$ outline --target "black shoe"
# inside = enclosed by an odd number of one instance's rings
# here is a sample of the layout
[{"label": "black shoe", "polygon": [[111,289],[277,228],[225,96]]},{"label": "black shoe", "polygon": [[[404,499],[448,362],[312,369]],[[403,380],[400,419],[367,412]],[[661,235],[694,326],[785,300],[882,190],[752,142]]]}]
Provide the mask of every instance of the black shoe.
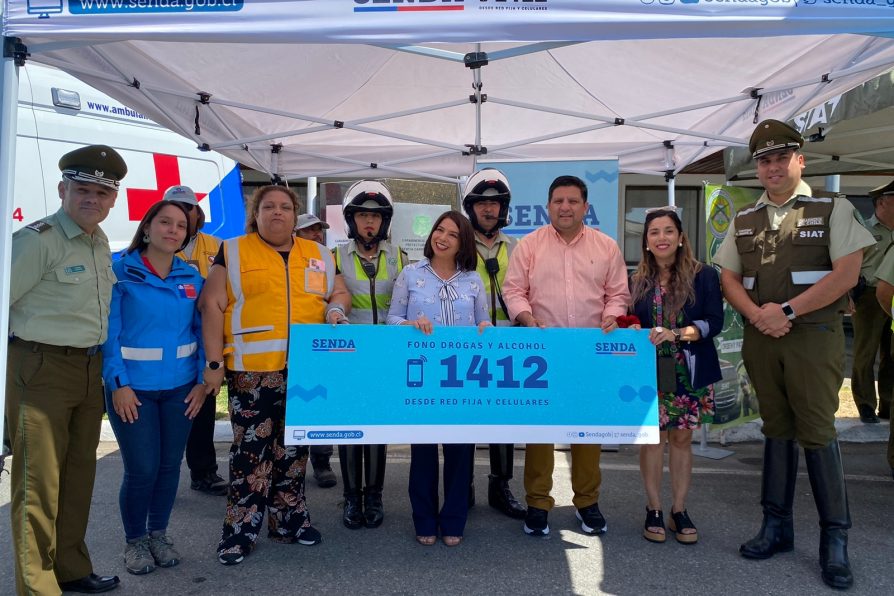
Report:
[{"label": "black shoe", "polygon": [[313,464],[313,476],[320,488],[331,488],[337,485],[337,479],[335,474],[328,462],[324,464],[320,463],[318,468],[317,464]]},{"label": "black shoe", "polygon": [[101,576],[91,573],[90,575],[76,580],[60,583],[59,586],[62,591],[94,594],[109,591],[117,587],[120,582],[118,576]]},{"label": "black shoe", "polygon": [[302,545],[309,546],[320,544],[322,541],[322,537],[319,531],[311,526],[308,526],[301,529],[297,538],[297,542]]},{"label": "black shoe", "polygon": [[548,523],[548,511],[541,509],[528,506],[524,526],[524,531],[527,535],[534,536],[544,536],[548,535],[550,531]]},{"label": "black shoe", "polygon": [[221,564],[227,566],[233,566],[241,563],[244,559],[244,555],[240,552],[227,552],[219,554],[218,559]]},{"label": "black shoe", "polygon": [[364,506],[363,515],[366,528],[376,528],[382,525],[384,518],[384,510],[382,496],[382,492],[372,490],[368,488],[364,498]]},{"label": "black shoe", "polygon": [[191,484],[191,489],[210,495],[217,496],[223,496],[227,495],[228,489],[228,482],[215,472],[210,472],[197,479],[193,478]]},{"label": "black shoe", "polygon": [[581,523],[581,528],[584,533],[596,535],[605,533],[607,529],[607,525],[605,519],[599,510],[598,503],[595,503],[590,506],[578,509],[576,513],[576,517]]},{"label": "black shoe", "polygon": [[491,507],[514,519],[524,519],[526,515],[526,508],[514,496],[506,479],[491,475],[490,474],[488,486],[488,502]]},{"label": "black shoe", "polygon": [[876,416],[874,408],[870,406],[864,405],[859,405],[858,408],[859,417],[860,421],[866,424],[873,424],[881,422],[879,418],[880,417]]},{"label": "black shoe", "polygon": [[359,495],[352,495],[350,496],[345,496],[343,515],[343,524],[350,529],[359,529],[365,524],[365,520],[363,514],[361,498]]}]

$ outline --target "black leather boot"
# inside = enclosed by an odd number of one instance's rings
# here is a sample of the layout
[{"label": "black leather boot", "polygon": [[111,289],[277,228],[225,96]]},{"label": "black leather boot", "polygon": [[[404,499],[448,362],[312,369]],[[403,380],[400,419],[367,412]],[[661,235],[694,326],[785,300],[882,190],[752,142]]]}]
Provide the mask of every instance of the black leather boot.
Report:
[{"label": "black leather boot", "polygon": [[386,445],[364,445],[365,470],[367,483],[364,493],[364,521],[367,528],[378,528],[384,521],[384,510],[382,496],[386,462]]},{"label": "black leather boot", "polygon": [[795,441],[766,438],[765,443],[763,466],[761,502],[763,509],[763,523],[757,535],[753,538],[740,546],[740,552],[745,558],[766,559],[777,553],[793,551],[794,545],[794,537],[792,511],[798,464],[798,447]]},{"label": "black leather boot", "polygon": [[819,557],[823,582],[836,589],[849,589],[853,584],[853,575],[850,568],[847,550],[848,536],[847,530],[851,527],[848,502],[839,446],[837,439],[819,449],[805,449],[805,456],[810,482],[819,516],[821,530],[819,552]]},{"label": "black leather boot", "polygon": [[362,464],[363,446],[357,445],[339,445],[338,450],[344,486],[344,500],[343,523],[348,529],[359,529],[364,525],[364,521],[361,500],[361,490],[363,466]]},{"label": "black leather boot", "polygon": [[490,506],[510,517],[516,519],[524,519],[528,510],[514,497],[508,482],[513,478],[514,444],[491,444],[489,448],[491,473],[488,477],[488,502]]}]

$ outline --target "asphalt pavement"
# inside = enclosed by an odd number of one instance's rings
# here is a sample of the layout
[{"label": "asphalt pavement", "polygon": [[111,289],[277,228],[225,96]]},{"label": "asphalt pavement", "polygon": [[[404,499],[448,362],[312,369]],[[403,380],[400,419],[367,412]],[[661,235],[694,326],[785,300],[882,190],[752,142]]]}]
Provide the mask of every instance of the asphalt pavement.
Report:
[{"label": "asphalt pavement", "polygon": [[[341,523],[341,476],[337,488],[319,489],[311,478],[306,491],[313,524],[323,535],[323,543],[314,547],[275,544],[262,537],[255,551],[240,565],[226,568],[217,562],[215,552],[226,500],[191,491],[185,463],[169,531],[184,559],[179,566],[138,577],[126,573],[122,559],[124,540],[117,500],[123,465],[115,442],[102,442],[97,458],[97,478],[87,539],[96,572],[121,576],[120,594],[350,594],[621,594],[767,594],[810,595],[834,593],[821,582],[817,560],[818,532],[816,513],[802,459],[795,502],[796,549],[763,562],[739,557],[738,544],[754,535],[760,524],[759,492],[762,445],[755,441],[726,446],[734,453],[720,461],[696,456],[688,510],[699,529],[700,543],[689,547],[675,542],[672,533],[665,544],[648,543],[641,536],[645,505],[635,446],[624,446],[602,457],[603,482],[600,506],[608,522],[608,533],[599,537],[582,534],[571,505],[568,452],[556,451],[555,488],[556,507],[550,514],[551,535],[539,539],[524,535],[521,522],[503,516],[487,506],[488,450],[477,450],[475,471],[478,504],[471,510],[463,544],[457,547],[422,547],[415,542],[407,491],[409,447],[390,446],[385,491],[386,520],[379,529],[347,530]],[[894,484],[886,460],[882,429],[871,429],[872,442],[842,442],[854,528],[850,531],[850,556],[856,580],[852,594],[894,594],[892,505],[894,501]],[[0,486],[0,593],[12,593],[14,583],[9,527],[9,480],[4,474]],[[514,489],[520,497],[523,453],[517,451]],[[219,466],[226,472],[226,443],[218,443]]]}]

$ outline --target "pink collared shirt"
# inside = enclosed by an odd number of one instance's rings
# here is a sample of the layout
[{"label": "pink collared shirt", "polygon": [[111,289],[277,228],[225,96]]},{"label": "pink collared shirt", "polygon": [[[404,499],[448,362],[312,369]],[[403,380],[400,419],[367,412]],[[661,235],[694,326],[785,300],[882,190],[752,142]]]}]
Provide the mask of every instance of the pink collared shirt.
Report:
[{"label": "pink collared shirt", "polygon": [[566,243],[552,225],[546,225],[520,240],[511,256],[502,290],[511,320],[526,310],[548,327],[600,327],[604,316],[620,316],[626,314],[629,297],[626,266],[617,243],[605,234],[585,226],[570,243]]}]

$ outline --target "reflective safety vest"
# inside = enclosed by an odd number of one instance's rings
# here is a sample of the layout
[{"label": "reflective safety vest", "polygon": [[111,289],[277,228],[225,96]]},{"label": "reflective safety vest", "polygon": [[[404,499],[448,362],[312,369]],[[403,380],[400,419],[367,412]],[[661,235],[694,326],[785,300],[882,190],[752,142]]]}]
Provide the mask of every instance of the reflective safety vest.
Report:
[{"label": "reflective safety vest", "polygon": [[[367,274],[363,267],[364,260],[357,253],[356,244],[353,240],[348,243],[337,247],[333,252],[337,269],[342,275],[352,298],[349,322],[356,324],[385,324],[390,306],[394,282],[407,262],[407,257],[399,248],[385,242],[379,242],[379,252],[375,264],[376,272],[372,279]],[[372,262],[367,261],[371,266]]]},{"label": "reflective safety vest", "polygon": [[182,250],[175,255],[185,261],[199,271],[203,278],[207,278],[208,273],[219,250],[220,240],[213,236],[199,232],[197,232],[195,242],[191,255],[187,256]]},{"label": "reflective safety vest", "polygon": [[[835,199],[799,196],[777,230],[771,230],[770,217],[765,204],[760,203],[739,211],[735,218],[736,245],[742,261],[742,283],[751,300],[759,306],[768,303],[782,304],[799,295],[832,271],[832,263],[830,253],[830,219]],[[796,317],[794,323],[826,323],[838,320],[848,304],[846,294],[838,297],[828,306]]]},{"label": "reflective safety vest", "polygon": [[510,255],[516,242],[500,242],[496,258],[499,269],[494,275],[488,273],[484,258],[479,251],[477,258],[477,265],[476,270],[483,281],[485,292],[488,302],[489,315],[493,324],[499,326],[507,326],[511,325],[507,311],[503,306],[502,295],[500,291],[507,271]]},{"label": "reflective safety vest", "polygon": [[316,242],[293,237],[293,245],[289,253],[287,267],[281,254],[272,248],[254,232],[223,243],[227,276],[227,290],[228,302],[224,315],[224,353],[227,369],[241,371],[278,371],[286,368],[290,324],[320,324],[325,322],[325,308],[334,286],[335,268],[331,255]]}]

